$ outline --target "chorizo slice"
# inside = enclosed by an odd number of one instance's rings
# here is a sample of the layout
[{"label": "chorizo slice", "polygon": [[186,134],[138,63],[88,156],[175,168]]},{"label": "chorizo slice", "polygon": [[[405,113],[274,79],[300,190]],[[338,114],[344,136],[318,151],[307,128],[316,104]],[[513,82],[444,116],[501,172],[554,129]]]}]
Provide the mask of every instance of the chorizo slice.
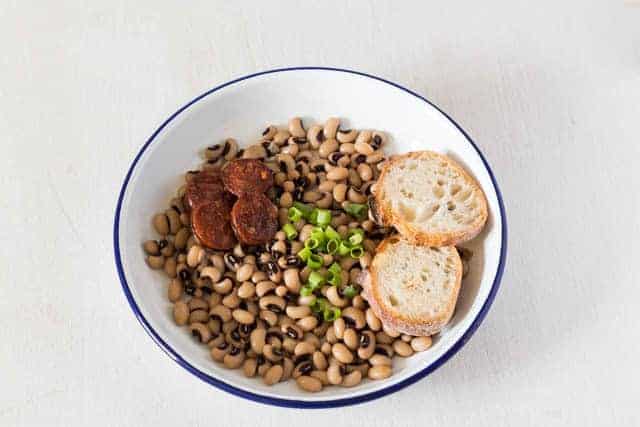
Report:
[{"label": "chorizo slice", "polygon": [[273,184],[273,173],[262,161],[255,159],[237,159],[227,164],[222,171],[222,180],[226,189],[237,196],[241,196],[245,194],[265,193]]},{"label": "chorizo slice", "polygon": [[277,207],[263,194],[258,193],[254,194],[249,194],[239,198],[234,205],[231,214],[231,220],[232,226],[240,242],[249,245],[256,245],[265,243],[271,240],[278,230],[278,226]]},{"label": "chorizo slice", "polygon": [[192,229],[194,234],[201,243],[205,246],[212,249],[223,250],[231,249],[235,244],[235,238],[230,219],[230,212],[231,204],[224,198],[203,203],[194,207],[191,215]]},{"label": "chorizo slice", "polygon": [[224,193],[224,188],[221,177],[221,172],[218,170],[204,170],[191,177],[187,184],[185,192],[185,199],[187,206],[191,209],[193,209],[199,205],[205,203],[222,198]]}]

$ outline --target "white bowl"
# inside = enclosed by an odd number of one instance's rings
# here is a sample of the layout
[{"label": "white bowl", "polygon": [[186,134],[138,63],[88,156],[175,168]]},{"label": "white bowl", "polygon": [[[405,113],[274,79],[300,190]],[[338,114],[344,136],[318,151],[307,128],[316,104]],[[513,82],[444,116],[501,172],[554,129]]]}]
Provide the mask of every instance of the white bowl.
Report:
[{"label": "white bowl", "polygon": [[[504,266],[506,251],[506,227],[504,209],[499,190],[488,164],[472,141],[456,123],[429,101],[409,90],[380,78],[353,71],[325,68],[306,67],[275,70],[249,75],[224,84],[199,96],[172,115],[155,131],[136,156],[125,178],[116,209],[114,228],[114,247],[116,264],[123,289],[130,305],[142,325],[158,345],[181,366],[208,383],[239,396],[269,404],[296,407],[330,407],[358,403],[386,395],[417,381],[441,365],[460,349],[479,326],[497,291]],[[486,193],[489,205],[489,221],[480,236],[464,245],[474,251],[470,274],[464,281],[454,317],[429,350],[406,359],[395,358],[393,376],[383,381],[366,381],[353,388],[328,387],[318,394],[301,392],[291,380],[271,387],[256,379],[245,378],[240,370],[227,370],[211,360],[206,347],[196,343],[186,331],[173,323],[170,304],[166,296],[166,276],[147,267],[140,243],[155,236],[150,219],[154,213],[165,208],[178,187],[185,171],[197,167],[201,161],[198,153],[206,146],[232,136],[243,144],[255,142],[266,124],[285,124],[291,116],[302,116],[305,123],[320,122],[332,116],[342,117],[346,127],[379,129],[388,133],[392,141],[385,149],[389,153],[429,149],[448,154],[465,166],[477,179]]]}]

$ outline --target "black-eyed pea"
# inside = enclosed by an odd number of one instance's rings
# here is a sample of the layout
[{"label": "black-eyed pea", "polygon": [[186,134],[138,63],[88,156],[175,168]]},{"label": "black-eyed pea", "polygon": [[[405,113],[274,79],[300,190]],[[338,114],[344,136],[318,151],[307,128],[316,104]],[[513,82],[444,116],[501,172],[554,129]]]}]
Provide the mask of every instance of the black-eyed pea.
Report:
[{"label": "black-eyed pea", "polygon": [[224,295],[228,294],[232,291],[233,287],[233,283],[231,279],[227,277],[224,278],[224,279],[218,282],[212,284],[214,291],[222,295]]},{"label": "black-eyed pea", "polygon": [[362,310],[352,306],[345,308],[342,312],[342,316],[345,320],[345,323],[348,322],[353,325],[358,331],[366,326],[366,321],[364,313]]},{"label": "black-eyed pea", "polygon": [[225,342],[221,342],[218,346],[212,347],[210,351],[210,354],[213,360],[219,362],[223,362],[224,358],[229,351],[230,350],[230,346]]},{"label": "black-eyed pea", "polygon": [[237,293],[237,289],[234,289],[233,291],[222,298],[222,304],[227,307],[231,309],[235,309],[236,308],[241,304],[242,300],[238,297]]},{"label": "black-eyed pea", "polygon": [[227,138],[224,142],[224,146],[222,154],[225,160],[230,160],[235,159],[238,153],[238,144],[236,140],[232,138]]},{"label": "black-eyed pea", "polygon": [[379,365],[377,366],[372,366],[368,371],[368,378],[374,380],[379,380],[387,378],[391,376],[392,372],[392,368],[387,365]]},{"label": "black-eyed pea", "polygon": [[249,280],[254,272],[254,268],[255,269],[254,265],[248,263],[244,263],[237,269],[236,274],[236,280],[239,282],[243,282]]},{"label": "black-eyed pea", "polygon": [[299,274],[299,270],[296,268],[288,268],[284,271],[283,276],[284,284],[289,291],[295,294],[298,294],[301,286]]},{"label": "black-eyed pea", "polygon": [[266,359],[274,363],[281,361],[283,358],[283,351],[281,346],[277,346],[273,344],[265,344],[263,347],[262,353]]},{"label": "black-eyed pea", "polygon": [[344,374],[342,381],[340,385],[344,387],[352,387],[357,385],[361,382],[362,378],[362,374],[359,370],[355,370],[345,375]]},{"label": "black-eyed pea", "polygon": [[[349,171],[347,168],[343,167],[336,167],[327,172],[326,178],[333,181],[341,181],[347,179],[349,175]],[[335,191],[334,193],[334,199],[335,197]]]},{"label": "black-eyed pea", "polygon": [[246,281],[241,284],[238,288],[237,294],[239,298],[243,299],[247,299],[252,298],[255,294],[255,286],[252,282]]},{"label": "black-eyed pea", "polygon": [[249,338],[251,348],[255,353],[259,355],[263,353],[263,349],[266,343],[266,330],[261,328],[257,328],[252,331],[250,335],[250,340]]},{"label": "black-eyed pea", "polygon": [[[366,163],[371,165],[372,164],[381,164],[385,157],[384,158],[384,154],[381,150],[377,150],[372,153],[366,157]],[[372,180],[374,176],[375,178],[375,170],[377,170],[377,168],[373,168],[372,171]]]},{"label": "black-eyed pea", "polygon": [[318,379],[308,375],[301,375],[296,380],[297,385],[303,390],[309,392],[318,392],[322,390],[322,382]]},{"label": "black-eyed pea", "polygon": [[361,141],[356,141],[354,145],[355,151],[361,154],[368,155],[372,154],[374,152],[374,148],[368,143]]},{"label": "black-eyed pea", "polygon": [[278,383],[282,379],[284,371],[282,365],[274,365],[268,369],[263,378],[264,383],[267,385],[272,385]]},{"label": "black-eyed pea", "polygon": [[352,305],[353,307],[361,310],[365,310],[367,308],[367,304],[363,297],[361,295],[357,295],[353,297],[352,301]]},{"label": "black-eyed pea", "polygon": [[309,295],[307,296],[299,296],[298,299],[298,304],[302,306],[309,306],[314,302],[316,297],[313,295]]},{"label": "black-eyed pea", "polygon": [[180,213],[172,208],[167,210],[165,214],[167,218],[169,226],[169,234],[175,234],[179,231],[182,226],[180,219]]},{"label": "black-eyed pea", "polygon": [[265,321],[269,326],[273,326],[277,324],[278,320],[278,315],[275,313],[269,310],[262,310],[259,315],[261,319]]},{"label": "black-eyed pea", "polygon": [[326,370],[328,365],[328,363],[325,355],[320,351],[314,351],[313,355],[312,356],[312,361],[315,368],[319,370]]},{"label": "black-eyed pea", "polygon": [[337,132],[336,139],[341,143],[350,143],[356,140],[357,134],[358,136],[358,131],[354,129],[347,129],[341,130],[340,128]]},{"label": "black-eyed pea", "polygon": [[[321,345],[320,350],[325,356],[329,356],[331,353],[331,343],[330,343],[327,341],[326,341]],[[328,329],[327,332],[328,333],[331,329]]]},{"label": "black-eyed pea", "polygon": [[236,320],[231,320],[231,321],[223,323],[222,328],[222,333],[226,335],[228,335],[232,332],[238,328],[238,324]]},{"label": "black-eyed pea", "polygon": [[265,359],[261,356],[259,356],[257,360],[258,364],[258,367],[257,372],[260,377],[264,377],[266,373],[271,367],[272,366],[271,362]]},{"label": "black-eyed pea", "polygon": [[339,118],[332,117],[327,120],[324,125],[323,130],[323,134],[326,139],[334,139],[336,136],[340,125],[340,121]]},{"label": "black-eyed pea", "polygon": [[300,327],[292,323],[290,324],[285,324],[281,325],[281,332],[288,337],[294,340],[298,340],[302,338],[303,338],[304,333]]},{"label": "black-eyed pea", "polygon": [[203,310],[207,311],[209,308],[208,302],[202,299],[198,298],[192,298],[188,303],[188,304],[190,311],[199,310]]},{"label": "black-eyed pea", "polygon": [[368,359],[374,354],[376,342],[374,333],[371,331],[365,331],[361,333],[359,340],[359,347],[357,352],[359,359]]},{"label": "black-eyed pea", "polygon": [[213,334],[220,334],[221,328],[221,323],[219,319],[212,319],[210,317],[207,323],[207,326],[212,333]]},{"label": "black-eyed pea", "polygon": [[180,326],[186,325],[189,319],[189,315],[190,313],[189,308],[186,302],[183,301],[179,301],[174,304],[173,309],[173,315],[175,323]]},{"label": "black-eyed pea", "polygon": [[369,143],[371,140],[373,131],[369,130],[361,130],[358,134],[355,141],[357,142],[364,143]]},{"label": "black-eyed pea", "polygon": [[[221,334],[218,332],[213,332],[212,330],[212,338],[207,344],[208,348],[212,348],[216,347],[225,342],[225,338],[223,334]],[[208,326],[208,327],[211,331],[211,327]]]},{"label": "black-eyed pea", "polygon": [[282,362],[283,370],[282,381],[285,381],[292,377],[292,373],[295,367],[291,359],[289,358],[284,358]]},{"label": "black-eyed pea", "polygon": [[[348,181],[351,187],[347,193],[347,198],[350,202],[361,203],[365,202],[355,202],[356,199],[352,200],[350,196],[352,194],[352,190],[356,188],[360,188],[362,185],[362,181],[360,177],[357,172],[353,169],[348,169]],[[347,206],[343,203],[342,206],[344,210]]]},{"label": "black-eyed pea", "polygon": [[253,377],[256,375],[257,371],[257,362],[255,358],[249,358],[244,361],[243,366],[243,372],[246,377]]},{"label": "black-eyed pea", "polygon": [[400,337],[401,340],[407,343],[410,343],[413,337],[410,335],[406,334],[402,334]]},{"label": "black-eyed pea", "polygon": [[175,258],[171,257],[172,258],[167,258],[165,261],[164,267],[163,267],[165,272],[169,278],[174,278],[177,276],[177,272],[176,268],[177,266],[177,262]]},{"label": "black-eyed pea", "polygon": [[287,353],[288,354],[293,354],[293,353],[298,342],[294,339],[287,337],[285,337],[282,342],[282,347]]},{"label": "black-eyed pea", "polygon": [[265,272],[261,271],[255,271],[252,275],[251,277],[251,281],[255,284],[268,280],[268,276]]},{"label": "black-eyed pea", "polygon": [[389,344],[393,343],[393,337],[390,337],[387,333],[383,331],[380,331],[376,333],[376,342],[380,343],[381,344],[385,344],[389,345]]},{"label": "black-eyed pea", "polygon": [[341,384],[343,379],[340,367],[341,366],[337,364],[333,364],[328,367],[327,372],[327,379],[330,384],[335,385],[339,385]]},{"label": "black-eyed pea", "polygon": [[160,254],[160,249],[157,241],[153,240],[148,240],[143,243],[143,248],[146,254],[148,255],[152,255],[156,256]]},{"label": "black-eyed pea", "polygon": [[392,346],[396,354],[402,357],[407,357],[411,356],[414,352],[410,345],[410,344],[399,339],[400,340],[395,340]]},{"label": "black-eyed pea", "polygon": [[245,360],[245,353],[239,348],[232,345],[229,351],[223,358],[223,363],[226,368],[233,369],[239,368]]},{"label": "black-eyed pea", "polygon": [[355,350],[358,348],[359,344],[359,340],[358,335],[355,330],[351,328],[347,328],[344,332],[343,339],[344,344],[351,350]]},{"label": "black-eyed pea", "polygon": [[[268,295],[262,296],[259,300],[259,305],[260,309],[264,310],[268,310],[273,312],[277,314],[283,313],[286,306],[286,302],[283,298],[276,295]],[[260,295],[259,291],[257,295]],[[275,289],[275,283],[274,286]]]},{"label": "black-eyed pea", "polygon": [[230,309],[222,304],[217,305],[212,307],[209,311],[209,319],[219,319],[223,323],[229,322],[232,318],[232,313]]},{"label": "black-eyed pea", "polygon": [[160,255],[151,255],[147,257],[147,263],[151,269],[162,269],[164,266],[165,260],[164,256]]},{"label": "black-eyed pea", "polygon": [[379,331],[382,327],[382,325],[380,321],[375,314],[371,308],[367,308],[365,312],[365,316],[368,327],[373,331]]},{"label": "black-eyed pea", "polygon": [[327,209],[331,207],[333,204],[333,196],[331,192],[324,192],[323,194],[322,192],[322,197],[315,202],[316,207],[323,209]]},{"label": "black-eyed pea", "polygon": [[335,343],[332,347],[332,355],[340,362],[344,364],[349,364],[353,362],[354,358],[353,354],[347,347],[347,346],[341,343]]},{"label": "black-eyed pea", "polygon": [[359,175],[362,181],[370,181],[373,177],[373,172],[371,168],[368,164],[364,163],[362,163],[357,166],[357,172]]},{"label": "black-eyed pea", "polygon": [[182,284],[180,280],[174,278],[169,284],[167,293],[169,301],[174,302],[174,303],[180,300],[183,294],[183,288]]},{"label": "black-eyed pea", "polygon": [[169,234],[170,230],[169,220],[167,216],[163,213],[154,215],[153,220],[153,225],[155,229],[160,235],[165,236]]},{"label": "black-eyed pea", "polygon": [[[256,295],[261,298],[265,296],[276,288],[277,286],[275,283],[269,280],[263,280],[265,281],[261,281],[256,284]],[[261,304],[261,308],[265,309],[266,305],[264,308]],[[267,299],[266,301],[265,299],[265,305],[266,303]]]},{"label": "black-eyed pea", "polygon": [[339,146],[338,142],[334,139],[326,139],[320,146],[318,150],[318,153],[321,158],[328,158],[330,154],[337,151],[339,147]]},{"label": "black-eyed pea", "polygon": [[317,379],[321,382],[323,386],[329,385],[330,384],[328,378],[327,372],[324,370],[313,370],[309,373],[309,377],[310,376]]},{"label": "black-eyed pea", "polygon": [[332,192],[335,186],[337,185],[335,181],[329,181],[328,180],[321,182],[318,186],[318,190],[324,192]]},{"label": "black-eyed pea", "polygon": [[253,324],[255,320],[255,316],[250,312],[249,311],[237,308],[238,309],[233,310],[232,315],[235,320],[239,323],[241,324],[248,325]]},{"label": "black-eyed pea", "polygon": [[203,323],[197,322],[193,322],[189,328],[192,335],[195,338],[200,342],[204,344],[208,343],[211,338],[211,332],[207,326]]},{"label": "black-eyed pea", "polygon": [[393,357],[395,352],[392,346],[387,344],[382,344],[378,342],[377,341],[376,347],[374,353],[376,354],[380,354],[388,356],[387,357],[391,358]]},{"label": "black-eyed pea", "polygon": [[204,278],[208,278],[212,283],[215,283],[220,281],[222,277],[222,274],[220,270],[214,266],[205,266],[200,272],[200,277]]},{"label": "black-eyed pea", "polygon": [[201,246],[197,245],[192,245],[187,254],[187,265],[192,268],[197,267],[204,258],[205,254],[204,250]]},{"label": "black-eyed pea", "polygon": [[206,309],[195,309],[190,312],[189,317],[189,322],[190,324],[207,322],[209,319],[209,315]]},{"label": "black-eyed pea", "polygon": [[314,329],[317,325],[318,323],[318,319],[314,316],[307,316],[305,317],[300,319],[296,322],[298,326],[304,330],[305,331],[310,331]]},{"label": "black-eyed pea", "polygon": [[410,344],[412,349],[416,352],[420,352],[425,351],[431,347],[432,345],[432,338],[428,336],[423,336],[419,337],[415,337],[412,339]]},{"label": "black-eyed pea", "polygon": [[315,333],[311,332],[305,332],[303,339],[304,341],[312,344],[316,349],[320,347],[320,339]]},{"label": "black-eyed pea", "polygon": [[277,126],[271,125],[270,125],[264,129],[262,133],[262,138],[266,140],[270,140],[274,137],[278,130]]},{"label": "black-eyed pea", "polygon": [[368,360],[369,364],[372,366],[391,366],[392,364],[392,360],[388,356],[381,354],[373,354]]},{"label": "black-eyed pea", "polygon": [[[343,338],[345,329],[346,329],[346,324],[343,318],[337,318],[333,323],[333,336],[337,339],[341,340]],[[329,337],[327,337],[327,341],[329,341]],[[326,332],[329,333],[329,331]]]},{"label": "black-eyed pea", "polygon": [[315,350],[315,346],[309,342],[303,341],[297,344],[294,350],[295,357],[296,356],[300,356],[309,354],[313,354]]},{"label": "black-eyed pea", "polygon": [[306,135],[308,141],[312,149],[317,149],[325,138],[324,135],[322,126],[315,125],[310,127]]},{"label": "black-eyed pea", "polygon": [[216,293],[212,293],[208,298],[208,303],[209,307],[214,307],[220,304],[221,302],[222,297],[218,294]]},{"label": "black-eyed pea", "polygon": [[387,140],[387,135],[382,132],[378,131],[374,131],[372,134],[371,143],[370,141],[371,146],[375,149],[379,149],[380,148],[385,144]]},{"label": "black-eyed pea", "polygon": [[364,239],[363,243],[363,247],[367,253],[368,252],[374,253],[376,249],[378,243],[371,239]]}]

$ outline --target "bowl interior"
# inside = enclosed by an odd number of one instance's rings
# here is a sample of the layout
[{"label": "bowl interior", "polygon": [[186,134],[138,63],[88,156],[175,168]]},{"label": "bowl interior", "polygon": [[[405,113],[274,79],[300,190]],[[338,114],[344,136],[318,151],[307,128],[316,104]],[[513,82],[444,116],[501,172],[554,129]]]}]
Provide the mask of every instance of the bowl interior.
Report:
[{"label": "bowl interior", "polygon": [[[423,370],[435,362],[459,341],[477,317],[489,295],[499,269],[503,230],[498,198],[490,176],[480,156],[462,133],[439,111],[422,100],[390,84],[358,74],[326,70],[293,70],[260,75],[236,82],[203,97],[178,114],[161,129],[141,153],[132,171],[123,195],[116,238],[118,242],[123,275],[130,290],[131,296],[152,332],[185,361],[204,374],[242,390],[262,396],[301,401],[326,401],[361,396],[395,385]],[[184,172],[200,165],[202,148],[230,137],[235,137],[242,146],[256,142],[263,128],[269,124],[285,125],[290,116],[302,116],[305,124],[321,122],[332,116],[342,117],[342,127],[383,130],[389,134],[391,142],[385,149],[388,154],[429,149],[450,155],[474,175],[486,193],[489,205],[489,221],[481,235],[464,245],[474,251],[470,275],[464,280],[454,318],[447,327],[435,340],[432,349],[406,359],[394,358],[394,376],[382,381],[366,381],[354,388],[329,387],[317,394],[302,393],[291,381],[268,387],[258,380],[245,378],[240,370],[230,372],[212,361],[205,347],[196,343],[187,332],[174,324],[166,294],[168,279],[161,273],[150,270],[146,265],[140,242],[156,237],[151,225],[151,215],[166,208],[170,199],[182,182]]]}]

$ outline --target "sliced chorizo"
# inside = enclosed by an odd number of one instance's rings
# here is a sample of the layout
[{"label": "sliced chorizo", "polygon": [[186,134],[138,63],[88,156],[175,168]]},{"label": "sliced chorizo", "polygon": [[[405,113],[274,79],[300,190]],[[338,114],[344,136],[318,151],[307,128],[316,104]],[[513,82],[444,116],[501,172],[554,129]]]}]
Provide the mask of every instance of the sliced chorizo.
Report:
[{"label": "sliced chorizo", "polygon": [[273,173],[262,161],[255,159],[238,159],[227,164],[222,171],[222,180],[226,189],[237,196],[241,196],[245,194],[265,193],[273,184]]},{"label": "sliced chorizo", "polygon": [[223,198],[218,199],[195,206],[191,216],[193,233],[204,246],[213,249],[224,250],[233,248],[236,242],[230,219],[230,214],[231,204]]},{"label": "sliced chorizo", "polygon": [[258,193],[254,194],[250,194],[240,197],[233,207],[231,214],[231,219],[232,225],[240,242],[245,244],[254,245],[266,243],[273,238],[278,229],[278,222],[277,207],[263,194]]},{"label": "sliced chorizo", "polygon": [[188,181],[185,192],[185,197],[186,205],[191,209],[193,209],[199,205],[213,201],[222,198],[224,194],[224,188],[221,177],[221,172],[218,170],[205,170],[196,174]]}]

